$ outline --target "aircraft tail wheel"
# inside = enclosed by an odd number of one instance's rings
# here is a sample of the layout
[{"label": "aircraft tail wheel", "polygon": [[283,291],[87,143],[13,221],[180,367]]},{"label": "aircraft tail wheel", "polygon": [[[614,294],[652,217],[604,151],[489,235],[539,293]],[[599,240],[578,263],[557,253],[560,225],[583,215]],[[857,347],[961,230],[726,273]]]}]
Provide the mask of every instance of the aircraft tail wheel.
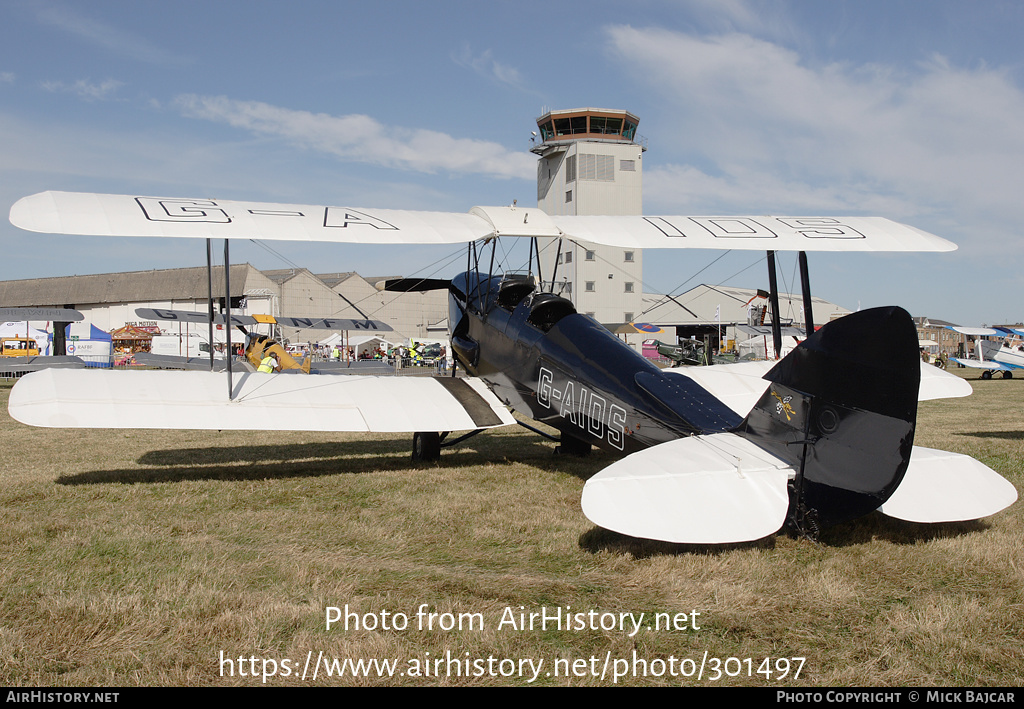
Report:
[{"label": "aircraft tail wheel", "polygon": [[981,379],[986,380],[991,379],[992,375],[991,371],[986,370],[981,373]]},{"label": "aircraft tail wheel", "polygon": [[1010,371],[1004,371],[1002,375],[1003,380],[1004,379],[1008,379],[1012,378],[1012,372]]},{"label": "aircraft tail wheel", "polygon": [[441,447],[440,434],[435,432],[418,432],[414,433],[412,459],[415,461],[435,461],[439,460],[441,453]]}]

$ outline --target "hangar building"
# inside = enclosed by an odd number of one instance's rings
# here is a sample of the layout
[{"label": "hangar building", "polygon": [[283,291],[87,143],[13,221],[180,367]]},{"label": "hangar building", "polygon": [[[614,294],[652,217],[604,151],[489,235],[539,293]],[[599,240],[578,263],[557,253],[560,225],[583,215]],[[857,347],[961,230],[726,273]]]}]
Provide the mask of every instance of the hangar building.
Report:
[{"label": "hangar building", "polygon": [[[302,317],[371,318],[385,321],[395,329],[387,338],[393,341],[445,338],[447,333],[447,294],[443,291],[404,293],[385,292],[377,287],[385,278],[364,278],[353,272],[316,275],[306,269],[261,271],[248,264],[230,266],[231,312],[245,315],[264,314]],[[206,267],[185,268],[19,280],[0,282],[0,307],[72,307],[82,312],[87,321],[108,332],[129,324],[141,325],[135,308],[157,308],[206,312],[208,292]],[[327,335],[324,331],[283,328],[280,337],[295,342],[318,341]],[[213,295],[221,310],[224,298],[224,267],[214,267],[213,272]]]}]

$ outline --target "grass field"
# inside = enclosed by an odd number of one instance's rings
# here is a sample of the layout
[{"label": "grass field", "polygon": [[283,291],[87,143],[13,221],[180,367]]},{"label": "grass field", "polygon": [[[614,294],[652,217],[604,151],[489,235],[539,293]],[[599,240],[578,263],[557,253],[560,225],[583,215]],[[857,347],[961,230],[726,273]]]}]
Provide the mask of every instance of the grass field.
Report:
[{"label": "grass field", "polygon": [[[524,430],[489,431],[444,454],[440,466],[419,467],[410,460],[411,441],[403,436],[29,429],[5,413],[9,385],[0,386],[3,475],[0,533],[0,685],[253,685],[312,685],[597,685],[626,684],[823,686],[1024,685],[1024,514],[1021,502],[985,521],[935,526],[900,523],[877,514],[827,531],[819,545],[782,535],[729,548],[697,548],[628,539],[594,527],[579,511],[582,482],[613,459],[602,453],[582,461],[552,456],[552,445]],[[916,443],[972,455],[1024,487],[1024,380],[977,381],[971,398],[922,403]],[[397,660],[393,676],[328,675],[323,659],[301,679],[308,658]],[[580,629],[520,628],[517,614],[541,612],[583,613]],[[617,613],[642,614],[644,629],[597,627]],[[327,608],[347,606],[356,616],[326,628]],[[668,614],[677,627],[654,629],[654,613]]]}]

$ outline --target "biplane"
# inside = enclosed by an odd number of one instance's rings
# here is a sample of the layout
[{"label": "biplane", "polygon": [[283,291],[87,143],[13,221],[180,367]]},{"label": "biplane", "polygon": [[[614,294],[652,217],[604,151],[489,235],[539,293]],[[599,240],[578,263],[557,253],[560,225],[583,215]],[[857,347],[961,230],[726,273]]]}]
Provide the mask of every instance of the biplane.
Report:
[{"label": "biplane", "polygon": [[[926,232],[879,217],[805,217],[551,216],[534,207],[476,207],[466,214],[47,192],[19,200],[9,214],[14,225],[32,231],[69,234],[334,241],[370,244],[467,243],[467,270],[448,282],[451,347],[465,377],[286,377],[254,373],[230,374],[225,397],[222,376],[211,372],[40,372],[23,378],[10,393],[11,416],[28,425],[70,427],[369,431],[413,433],[414,458],[436,459],[450,432],[479,430],[516,423],[510,409],[558,429],[562,453],[585,454],[595,444],[623,456],[587,481],[582,494],[582,511],[597,525],[631,536],[687,543],[724,543],[761,539],[788,524],[804,534],[878,510],[893,517],[918,522],[941,522],[986,517],[1016,501],[1016,489],[996,472],[968,456],[913,446],[918,399],[968,395],[967,382],[932,367],[923,373],[914,324],[907,312],[895,306],[858,312],[823,325],[781,361],[661,371],[559,295],[543,292],[533,274],[497,274],[481,267],[481,252],[498,237],[528,238],[540,273],[539,239],[574,239],[623,247],[765,250],[775,299],[775,251],[798,251],[806,312],[811,313],[806,251],[950,251],[956,245]],[[777,352],[781,331],[773,331]]]},{"label": "biplane", "polygon": [[31,322],[45,321],[54,323],[54,336],[61,340],[64,335],[64,326],[72,322],[78,322],[84,319],[83,314],[73,309],[62,308],[0,307],[0,322],[16,322],[25,324],[24,337],[4,338],[1,344],[4,351],[0,355],[0,377],[15,377],[40,370],[54,368],[80,369],[86,367],[85,361],[77,356],[65,354],[63,346],[57,354],[41,355],[36,343],[29,335],[29,326]]},{"label": "biplane", "polygon": [[[1001,377],[1005,379],[1012,378],[1014,370],[1024,369],[1024,328],[1003,327],[997,328],[987,328],[948,326],[948,328],[962,334],[975,337],[976,358],[953,357],[949,358],[963,367],[982,369],[981,379],[991,379],[995,372],[1001,372]],[[1003,340],[995,341],[981,338],[1000,335]]]}]

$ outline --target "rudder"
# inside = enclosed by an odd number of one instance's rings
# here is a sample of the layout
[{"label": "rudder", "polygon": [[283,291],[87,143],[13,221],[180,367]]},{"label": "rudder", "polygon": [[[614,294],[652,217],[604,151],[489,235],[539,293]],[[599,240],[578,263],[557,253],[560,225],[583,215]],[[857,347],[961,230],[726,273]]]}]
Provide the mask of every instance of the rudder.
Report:
[{"label": "rudder", "polygon": [[764,377],[772,383],[735,432],[785,460],[799,472],[791,484],[789,521],[802,531],[816,534],[818,527],[839,523],[877,509],[898,487],[909,465],[915,429],[920,371],[916,328],[909,314],[899,307],[884,307],[849,314],[820,328]]}]

